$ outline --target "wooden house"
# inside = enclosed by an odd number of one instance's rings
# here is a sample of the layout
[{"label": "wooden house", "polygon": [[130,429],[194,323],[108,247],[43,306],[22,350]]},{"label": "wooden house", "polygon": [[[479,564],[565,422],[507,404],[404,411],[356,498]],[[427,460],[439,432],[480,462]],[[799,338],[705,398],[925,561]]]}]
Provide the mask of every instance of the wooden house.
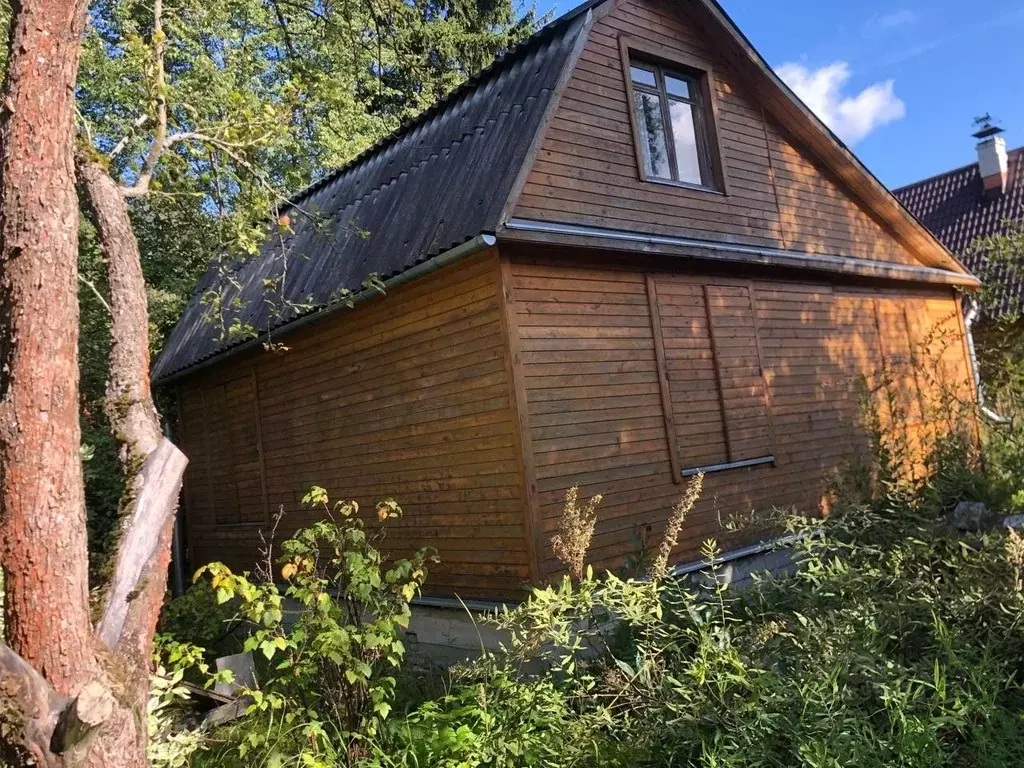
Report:
[{"label": "wooden house", "polygon": [[[722,528],[728,514],[791,505],[815,510],[831,473],[863,447],[855,382],[885,364],[897,372],[900,396],[922,429],[942,417],[913,360],[913,348],[938,328],[954,341],[943,350],[947,376],[967,378],[968,361],[956,289],[977,281],[923,228],[832,133],[786,88],[714,0],[593,0],[551,23],[418,118],[295,198],[286,231],[272,238],[261,256],[225,274],[212,267],[155,366],[154,379],[178,392],[180,442],[190,459],[183,504],[191,566],[215,559],[243,568],[255,561],[261,527],[282,507],[284,534],[311,519],[298,502],[311,483],[367,505],[394,496],[406,513],[387,541],[393,553],[432,544],[442,557],[428,583],[428,594],[483,598],[516,598],[525,582],[542,582],[559,569],[549,547],[567,487],[603,496],[591,560],[614,567],[658,535],[688,476],[705,471],[705,495],[686,525],[676,561],[693,560],[702,539],[715,536],[728,550],[749,543]],[[216,331],[210,298],[251,338]],[[370,274],[384,282],[385,293],[362,287]]]}]

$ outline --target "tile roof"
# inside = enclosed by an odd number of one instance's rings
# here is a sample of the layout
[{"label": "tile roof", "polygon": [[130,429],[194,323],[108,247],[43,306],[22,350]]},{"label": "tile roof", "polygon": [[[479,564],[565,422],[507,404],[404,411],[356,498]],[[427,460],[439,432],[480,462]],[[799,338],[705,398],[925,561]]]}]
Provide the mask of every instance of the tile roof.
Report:
[{"label": "tile roof", "polygon": [[[590,0],[538,31],[445,98],[345,166],[310,186],[291,201],[292,205],[317,213],[313,220],[294,210],[289,218],[292,232],[270,238],[258,256],[235,266],[227,276],[216,264],[210,268],[153,366],[153,380],[158,382],[242,343],[246,339],[219,339],[202,296],[218,293],[227,324],[234,321],[264,333],[328,307],[343,288],[357,293],[371,273],[385,280],[482,233],[493,233],[544,115],[552,93],[586,19],[585,11],[601,0]],[[276,279],[287,259],[287,274],[282,293],[286,301],[265,302],[264,281]]]},{"label": "tile roof", "polygon": [[996,303],[990,313],[999,316],[1024,310],[1024,281],[1017,275],[1011,275],[1005,267],[988,263],[983,254],[971,250],[971,245],[977,238],[1004,232],[1007,219],[1024,219],[1024,146],[1008,152],[1008,176],[1006,192],[995,198],[986,200],[977,163],[967,165],[895,190],[894,194],[913,215],[932,232],[941,243],[958,256],[963,264],[995,291]]}]

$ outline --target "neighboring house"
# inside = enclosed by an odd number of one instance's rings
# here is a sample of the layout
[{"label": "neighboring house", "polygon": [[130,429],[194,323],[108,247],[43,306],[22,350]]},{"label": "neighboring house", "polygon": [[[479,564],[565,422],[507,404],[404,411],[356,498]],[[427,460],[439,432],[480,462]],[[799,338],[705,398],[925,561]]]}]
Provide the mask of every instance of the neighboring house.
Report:
[{"label": "neighboring house", "polygon": [[[694,560],[701,540],[712,535],[728,550],[750,542],[757,533],[731,534],[721,525],[728,514],[785,505],[816,509],[831,473],[863,447],[855,382],[889,361],[900,375],[901,393],[918,426],[939,415],[910,363],[911,348],[939,325],[950,334],[943,364],[966,383],[968,364],[955,287],[977,282],[787,89],[713,0],[594,0],[553,22],[431,109],[296,198],[294,205],[321,211],[332,219],[328,232],[292,212],[292,233],[224,281],[211,269],[154,367],[154,380],[177,389],[181,445],[190,458],[183,503],[192,565],[218,558],[241,568],[255,560],[261,528],[283,506],[283,534],[312,519],[298,501],[312,483],[364,504],[392,495],[406,511],[386,542],[391,551],[432,544],[442,557],[428,580],[428,594],[514,599],[525,582],[541,582],[559,570],[549,547],[568,487],[578,484],[582,497],[603,493],[591,560],[614,567],[658,537],[689,476],[706,471],[704,496],[685,526],[676,561]],[[260,341],[219,341],[199,299],[217,293],[243,325],[272,333],[289,351],[266,351]],[[275,315],[262,294],[287,255],[286,298],[312,308]],[[387,282],[386,297],[359,288],[370,272]],[[356,292],[356,307],[331,302],[341,288]]]},{"label": "neighboring house", "polygon": [[1007,221],[1024,219],[1024,147],[1008,151],[1000,129],[987,122],[976,134],[978,162],[967,165],[895,190],[894,194],[915,217],[949,250],[960,257],[962,263],[988,283],[994,300],[984,313],[987,320],[1019,314],[1024,308],[1024,282],[1019,274],[998,265],[987,264],[983,254],[971,248],[976,239],[1005,232]]}]

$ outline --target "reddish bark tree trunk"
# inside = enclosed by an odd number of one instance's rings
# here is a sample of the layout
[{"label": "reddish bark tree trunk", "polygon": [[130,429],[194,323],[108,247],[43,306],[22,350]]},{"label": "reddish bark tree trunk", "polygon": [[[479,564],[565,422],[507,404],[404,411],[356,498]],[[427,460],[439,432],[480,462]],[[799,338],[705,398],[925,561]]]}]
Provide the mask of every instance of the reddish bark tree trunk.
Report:
[{"label": "reddish bark tree trunk", "polygon": [[79,205],[75,185],[73,147],[75,134],[73,100],[87,0],[25,0],[14,3],[9,60],[0,124],[0,371],[0,556],[6,575],[5,619],[10,646],[48,680],[60,695],[76,693],[94,670],[94,644],[89,614],[86,515],[79,448],[77,254]]}]

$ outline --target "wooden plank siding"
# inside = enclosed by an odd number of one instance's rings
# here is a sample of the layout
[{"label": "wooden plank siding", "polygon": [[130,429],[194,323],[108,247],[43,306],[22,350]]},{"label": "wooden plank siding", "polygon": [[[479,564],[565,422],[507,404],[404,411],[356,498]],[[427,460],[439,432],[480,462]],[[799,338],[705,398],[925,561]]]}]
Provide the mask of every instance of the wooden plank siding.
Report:
[{"label": "wooden plank siding", "polygon": [[[759,534],[730,532],[723,526],[730,516],[780,505],[815,510],[834,471],[867,450],[861,404],[867,395],[884,426],[904,413],[907,442],[919,455],[928,437],[949,424],[948,397],[973,398],[961,316],[953,289],[894,282],[891,276],[935,279],[934,273],[888,267],[942,262],[927,242],[909,235],[898,217],[833,158],[828,170],[776,118],[787,113],[734,56],[730,61],[704,35],[696,7],[662,0],[616,0],[595,11],[574,65],[563,72],[553,101],[491,229],[501,246],[411,281],[382,297],[274,337],[288,350],[247,352],[190,374],[177,385],[181,445],[190,459],[183,495],[192,565],[219,559],[238,569],[253,567],[263,532],[279,508],[285,512],[278,536],[287,536],[320,515],[301,508],[300,499],[314,483],[372,513],[376,501],[391,496],[406,510],[384,547],[398,557],[426,544],[440,551],[427,583],[427,594],[502,599],[521,597],[524,582],[543,582],[560,569],[549,548],[569,486],[578,485],[583,496],[603,493],[591,561],[614,568],[659,536],[688,476],[700,468],[749,464],[707,474],[703,499],[684,527],[675,561],[695,559],[701,541],[713,535],[726,550]],[[720,191],[640,180],[620,41],[665,61],[704,62],[711,67],[716,150],[708,161],[726,177]],[[697,243],[510,222],[510,217],[695,239]],[[823,157],[829,153],[790,116],[785,124]],[[858,189],[890,223],[886,227],[849,190]],[[876,391],[886,380],[894,383],[895,400]],[[939,368],[920,364],[927,352]]]},{"label": "wooden plank siding", "polygon": [[[664,0],[625,0],[597,20],[546,131],[532,168],[512,213],[521,218],[715,240],[916,265],[920,262],[846,192],[840,181],[818,164],[745,89],[731,68],[706,42],[682,5]],[[729,195],[640,180],[618,39],[624,35],[660,49],[667,60],[699,58],[713,66],[717,125]]]},{"label": "wooden plank siding", "polygon": [[286,536],[318,515],[302,509],[299,501],[311,484],[325,486],[334,498],[355,498],[366,511],[380,498],[395,497],[406,514],[389,532],[384,549],[399,556],[425,544],[437,548],[442,562],[431,569],[426,592],[486,598],[517,597],[532,574],[520,451],[509,374],[509,347],[503,320],[498,257],[494,250],[406,285],[383,298],[323,320],[281,339],[290,350],[228,361],[184,381],[179,396],[182,447],[191,460],[184,483],[192,564],[220,559],[239,569],[253,566],[267,513],[286,510],[278,536]]},{"label": "wooden plank siding", "polygon": [[[581,495],[604,494],[591,554],[598,564],[614,567],[636,552],[644,538],[657,541],[669,510],[681,493],[672,464],[687,468],[773,456],[775,463],[708,473],[702,501],[685,526],[676,561],[695,559],[701,540],[712,535],[725,547],[739,545],[758,532],[738,536],[722,528],[730,514],[792,506],[815,511],[831,476],[845,462],[867,451],[860,393],[878,383],[875,370],[890,367],[901,398],[912,404],[936,399],[935,383],[919,373],[921,348],[943,337],[941,382],[958,384],[958,395],[969,400],[968,365],[957,320],[956,298],[951,289],[869,288],[808,280],[777,280],[731,274],[687,274],[661,269],[620,267],[612,259],[565,259],[554,253],[536,254],[524,248],[512,259],[509,285],[527,401],[526,408],[540,511],[542,574],[558,571],[549,546],[567,488],[578,484]],[[930,431],[945,412],[917,406],[909,411],[914,433]],[[657,300],[649,301],[648,285],[653,284]]]}]

